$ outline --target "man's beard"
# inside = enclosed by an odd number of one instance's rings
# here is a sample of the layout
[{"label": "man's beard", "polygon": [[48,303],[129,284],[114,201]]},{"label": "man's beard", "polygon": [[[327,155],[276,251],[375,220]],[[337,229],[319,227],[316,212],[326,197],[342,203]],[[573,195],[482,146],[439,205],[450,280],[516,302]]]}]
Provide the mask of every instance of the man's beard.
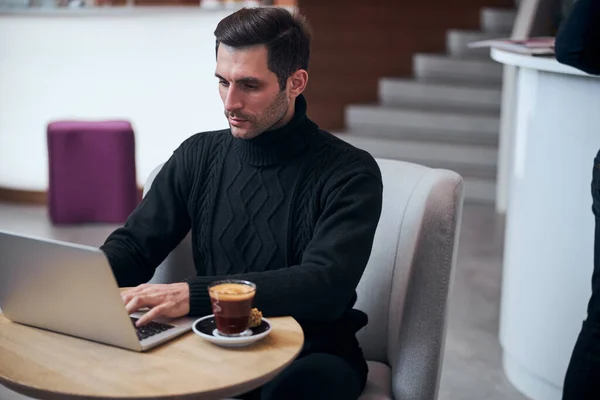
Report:
[{"label": "man's beard", "polygon": [[[228,118],[236,118],[246,120],[250,125],[244,137],[250,139],[258,136],[264,132],[270,130],[282,120],[287,112],[289,105],[285,91],[280,91],[274,100],[261,115],[245,115],[244,113],[236,112],[227,113],[229,112],[225,111],[225,116]],[[237,129],[229,125],[232,130]]]}]

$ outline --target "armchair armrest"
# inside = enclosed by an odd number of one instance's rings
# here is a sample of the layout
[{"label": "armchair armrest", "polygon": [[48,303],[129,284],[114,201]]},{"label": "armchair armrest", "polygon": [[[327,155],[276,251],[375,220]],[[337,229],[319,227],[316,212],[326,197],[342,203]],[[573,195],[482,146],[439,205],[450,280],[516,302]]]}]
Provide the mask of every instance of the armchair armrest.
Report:
[{"label": "armchair armrest", "polygon": [[392,301],[390,305],[388,341],[388,359],[392,369],[392,389],[394,398],[405,400],[435,400],[437,396],[445,339],[447,300],[456,258],[464,194],[462,178],[454,172],[437,169],[425,174],[415,189],[406,208],[404,220],[398,243],[397,259],[409,260],[410,269],[396,267],[393,278],[391,299],[402,297],[394,294],[406,292],[403,304],[396,304]]}]

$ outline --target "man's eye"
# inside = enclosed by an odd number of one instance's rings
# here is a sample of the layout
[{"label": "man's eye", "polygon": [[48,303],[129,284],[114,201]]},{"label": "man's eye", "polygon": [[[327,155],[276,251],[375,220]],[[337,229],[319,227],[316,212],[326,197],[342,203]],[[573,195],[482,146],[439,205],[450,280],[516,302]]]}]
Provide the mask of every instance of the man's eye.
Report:
[{"label": "man's eye", "polygon": [[245,87],[250,90],[256,90],[258,87],[256,85],[246,84]]},{"label": "man's eye", "polygon": [[226,81],[220,80],[219,83],[222,86],[226,87],[230,84]]}]

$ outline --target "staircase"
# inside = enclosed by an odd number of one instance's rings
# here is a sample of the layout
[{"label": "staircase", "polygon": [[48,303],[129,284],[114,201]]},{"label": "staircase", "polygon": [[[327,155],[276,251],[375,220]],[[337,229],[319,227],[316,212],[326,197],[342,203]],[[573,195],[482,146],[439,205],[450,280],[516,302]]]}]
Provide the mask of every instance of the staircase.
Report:
[{"label": "staircase", "polygon": [[502,65],[489,60],[489,49],[467,49],[467,42],[509,36],[516,13],[511,10],[486,8],[481,11],[481,32],[452,30],[447,33],[447,54],[415,54],[413,60],[414,78],[401,78],[385,77],[380,79],[378,93],[379,103],[370,105],[348,105],[345,111],[346,131],[336,133],[339,137],[355,146],[369,151],[374,157],[395,159],[413,162],[437,168],[447,168],[457,172],[464,177],[467,201],[490,203],[494,202],[501,100]]}]

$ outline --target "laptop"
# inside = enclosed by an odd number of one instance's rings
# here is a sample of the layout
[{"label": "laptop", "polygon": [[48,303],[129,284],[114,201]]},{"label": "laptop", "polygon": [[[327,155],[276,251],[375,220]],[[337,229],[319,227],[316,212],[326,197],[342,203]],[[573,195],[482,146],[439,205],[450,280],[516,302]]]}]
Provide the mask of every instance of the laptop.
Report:
[{"label": "laptop", "polygon": [[156,319],[144,327],[136,328],[134,323],[145,311],[141,311],[128,315],[106,255],[98,248],[39,238],[4,231],[0,231],[0,308],[5,317],[14,322],[118,347],[141,352],[150,349],[191,330],[194,319],[187,317],[172,319]]}]

